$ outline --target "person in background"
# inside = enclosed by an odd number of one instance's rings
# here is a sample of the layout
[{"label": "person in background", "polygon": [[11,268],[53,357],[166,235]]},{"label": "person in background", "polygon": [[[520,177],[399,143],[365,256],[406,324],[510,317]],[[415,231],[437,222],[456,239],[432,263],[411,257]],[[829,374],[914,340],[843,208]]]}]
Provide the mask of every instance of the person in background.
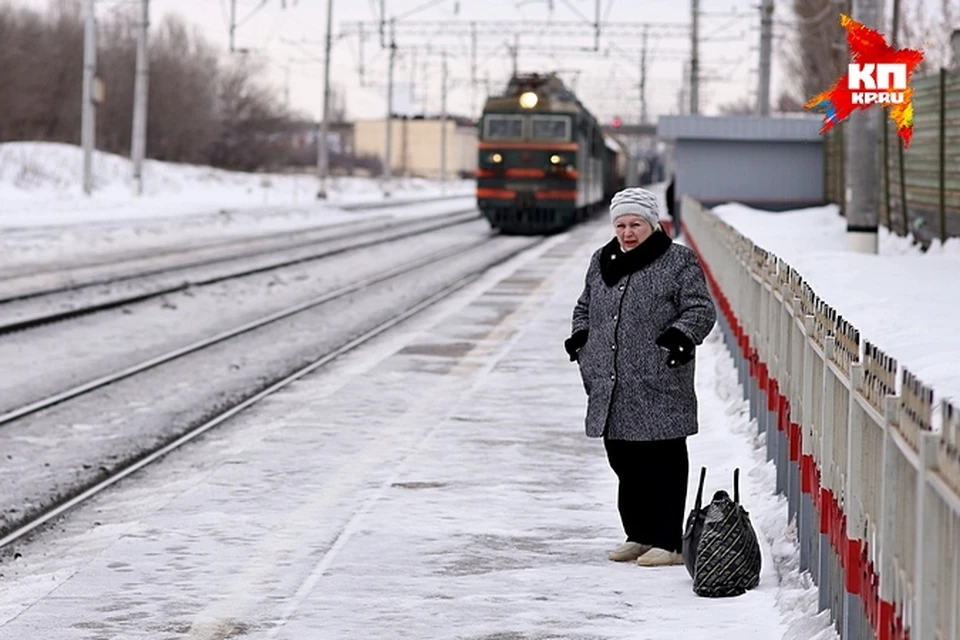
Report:
[{"label": "person in background", "polygon": [[584,288],[573,309],[572,332],[564,346],[572,361],[577,361],[588,401],[585,419],[586,436],[603,439],[610,466],[619,479],[617,505],[627,541],[609,553],[610,561],[635,561],[643,567],[682,564],[682,532],[689,468],[686,438],[698,432],[697,401],[694,385],[695,347],[705,339],[716,323],[716,313],[699,260],[689,248],[673,242],[660,226],[658,198],[648,190],[630,187],[617,193],[611,201],[610,217],[616,237],[593,253],[586,272]]},{"label": "person in background", "polygon": [[676,209],[677,207],[675,189],[675,174],[671,173],[668,185],[666,189],[665,196],[666,205],[668,214],[671,219],[672,235],[675,239],[680,234],[679,221]]}]

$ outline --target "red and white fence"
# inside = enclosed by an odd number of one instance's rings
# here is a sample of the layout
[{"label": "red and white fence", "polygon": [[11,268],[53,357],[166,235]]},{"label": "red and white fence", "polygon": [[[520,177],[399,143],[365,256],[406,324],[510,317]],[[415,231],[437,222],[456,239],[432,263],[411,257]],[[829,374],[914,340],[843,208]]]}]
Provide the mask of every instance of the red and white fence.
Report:
[{"label": "red and white fence", "polygon": [[700,257],[719,308],[725,338],[737,364],[741,382],[759,431],[766,434],[767,457],[777,464],[777,491],[787,497],[790,517],[796,520],[801,552],[801,568],[809,571],[819,588],[821,609],[829,608],[843,640],[960,640],[960,409],[941,400],[941,427],[933,429],[934,391],[861,335],[857,329],[821,300],[798,272],[778,257],[756,245],[693,199],[683,198],[682,225],[687,241]]}]

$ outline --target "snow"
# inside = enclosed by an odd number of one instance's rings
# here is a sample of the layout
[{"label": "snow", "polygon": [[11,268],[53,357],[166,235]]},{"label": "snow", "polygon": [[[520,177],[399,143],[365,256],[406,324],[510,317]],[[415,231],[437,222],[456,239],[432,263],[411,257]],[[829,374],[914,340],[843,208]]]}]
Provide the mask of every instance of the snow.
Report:
[{"label": "snow", "polygon": [[925,254],[907,238],[901,238],[881,227],[878,255],[851,252],[845,245],[845,222],[834,205],[779,213],[766,212],[733,203],[714,207],[714,212],[755,243],[781,257],[797,270],[820,297],[860,330],[861,341],[869,340],[934,389],[935,401],[934,420],[939,423],[939,403],[941,399],[960,400],[960,334],[957,330],[957,317],[960,312],[957,277],[960,272],[960,238],[949,239],[944,245],[936,241]]},{"label": "snow", "polygon": [[706,494],[731,485],[733,468],[741,467],[741,497],[760,535],[764,564],[760,587],[740,597],[714,600],[696,597],[684,567],[649,569],[608,562],[605,552],[623,540],[615,505],[616,482],[599,441],[583,436],[584,395],[577,371],[561,348],[590,253],[609,237],[609,223],[603,219],[552,239],[494,271],[438,307],[290,387],[70,515],[0,566],[0,637],[71,639],[102,637],[277,638],[567,638],[825,640],[835,637],[825,615],[816,615],[816,592],[796,569],[798,553],[787,521],[785,501],[774,495],[774,469],[766,460],[718,329],[699,350],[697,371],[702,433],[690,439],[691,471],[688,506],[692,505],[699,466],[708,466]]},{"label": "snow", "polygon": [[[144,195],[136,198],[132,191],[132,163],[124,157],[97,151],[93,155],[94,193],[87,198],[82,191],[82,148],[60,143],[17,142],[0,144],[0,227],[26,227],[112,221],[124,221],[196,215],[204,211],[217,212],[224,209],[314,205],[318,180],[311,174],[276,174],[233,172],[206,167],[146,160],[144,164]],[[329,204],[338,205],[384,201],[379,182],[372,178],[331,177],[328,184]],[[393,184],[393,200],[408,200],[441,195],[439,182],[420,179],[398,179]],[[449,193],[473,194],[473,182],[457,180],[447,185]]]},{"label": "snow", "polygon": [[[385,199],[377,180],[366,178],[332,177],[328,182],[328,201],[316,201],[316,176],[243,173],[148,160],[144,165],[145,194],[134,197],[131,185],[132,165],[126,158],[101,152],[94,153],[95,192],[87,197],[81,190],[82,154],[80,147],[57,143],[0,143],[0,271],[9,266],[89,260],[89,256],[126,255],[144,251],[206,243],[219,240],[353,222],[368,217],[389,218],[436,215],[475,207],[475,182],[457,180],[443,186],[436,181],[401,178],[392,181],[393,194]],[[390,203],[394,206],[364,210],[364,205],[381,206]]]}]

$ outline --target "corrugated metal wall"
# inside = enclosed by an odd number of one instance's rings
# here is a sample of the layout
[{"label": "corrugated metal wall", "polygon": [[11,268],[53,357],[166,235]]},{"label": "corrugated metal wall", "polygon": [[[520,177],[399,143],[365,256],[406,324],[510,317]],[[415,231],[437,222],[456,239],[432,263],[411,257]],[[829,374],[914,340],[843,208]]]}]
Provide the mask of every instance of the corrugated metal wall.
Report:
[{"label": "corrugated metal wall", "polygon": [[[901,143],[893,122],[884,114],[887,130],[882,140],[885,165],[879,168],[881,172],[880,222],[901,235],[911,231],[921,242],[928,243],[935,238],[960,237],[960,70],[934,74],[913,80],[914,131],[909,149],[901,152]],[[843,128],[842,124],[827,134],[825,147],[825,187],[827,200],[843,205],[844,183]],[[900,156],[904,159],[901,173]]]},{"label": "corrugated metal wall", "polygon": [[676,142],[674,154],[677,180],[677,192],[693,197],[708,206],[720,203],[735,201],[762,208],[780,209],[802,207],[822,204],[824,195],[822,142],[785,142],[683,139]]}]

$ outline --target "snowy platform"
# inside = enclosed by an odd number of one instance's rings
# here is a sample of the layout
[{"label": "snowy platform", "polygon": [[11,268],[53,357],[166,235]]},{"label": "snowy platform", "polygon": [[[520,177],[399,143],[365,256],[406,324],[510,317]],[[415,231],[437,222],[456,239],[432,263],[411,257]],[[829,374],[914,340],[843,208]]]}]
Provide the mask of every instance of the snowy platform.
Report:
[{"label": "snowy platform", "polygon": [[796,573],[797,552],[786,523],[786,504],[773,496],[774,470],[762,460],[729,356],[716,329],[699,352],[697,370],[702,433],[690,439],[691,471],[688,508],[693,502],[697,469],[708,466],[707,493],[731,485],[733,468],[740,466],[742,496],[761,538],[764,566],[760,587],[739,598],[713,600],[697,597],[684,567],[650,569],[607,561],[606,552],[623,538],[616,510],[616,483],[600,441],[583,436],[584,394],[577,370],[561,348],[590,253],[609,237],[608,223],[601,221],[548,240],[539,250],[512,261],[433,310],[248,411],[197,443],[78,511],[0,568],[0,638],[121,638],[447,639],[620,638],[636,640],[831,638],[824,616],[815,617],[816,594]]}]

